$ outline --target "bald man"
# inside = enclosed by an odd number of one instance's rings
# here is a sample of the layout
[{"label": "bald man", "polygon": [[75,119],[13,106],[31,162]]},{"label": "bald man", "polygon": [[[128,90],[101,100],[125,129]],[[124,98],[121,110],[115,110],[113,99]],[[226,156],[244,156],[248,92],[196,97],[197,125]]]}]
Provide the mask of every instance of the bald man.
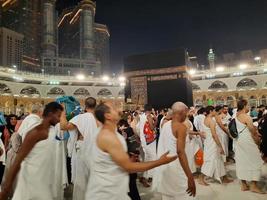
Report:
[{"label": "bald man", "polygon": [[186,134],[187,128],[184,124],[188,111],[188,107],[184,103],[180,102],[176,102],[172,107],[172,119],[164,124],[160,135],[157,154],[161,155],[162,152],[169,151],[171,155],[178,155],[179,161],[178,159],[173,162],[161,167],[157,171],[155,181],[153,184],[154,189],[162,195],[162,200],[170,200],[195,199],[196,192],[196,188],[194,179],[188,163],[187,157],[185,152]]}]

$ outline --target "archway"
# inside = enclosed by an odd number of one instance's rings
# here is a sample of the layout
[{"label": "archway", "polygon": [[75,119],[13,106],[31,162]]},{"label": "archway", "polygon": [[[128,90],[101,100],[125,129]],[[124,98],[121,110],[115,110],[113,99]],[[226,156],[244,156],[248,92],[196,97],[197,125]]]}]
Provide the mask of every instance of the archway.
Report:
[{"label": "archway", "polygon": [[23,88],[20,93],[20,95],[22,95],[24,97],[40,97],[40,93],[35,87],[29,86],[24,88]]},{"label": "archway", "polygon": [[65,95],[65,91],[62,89],[58,87],[53,87],[55,88],[51,88],[47,94],[49,96],[51,96],[56,97]]},{"label": "archway", "polygon": [[101,98],[105,98],[112,97],[112,92],[109,90],[105,88],[103,89],[101,89],[97,94],[98,97]]},{"label": "archway", "polygon": [[227,90],[228,88],[228,87],[224,82],[220,81],[214,81],[209,87],[208,89],[211,90],[215,91],[222,90]]},{"label": "archway", "polygon": [[85,97],[89,97],[90,95],[89,91],[87,89],[83,88],[80,88],[76,90],[73,94],[74,96],[80,98],[78,97],[84,98]]},{"label": "archway", "polygon": [[5,84],[4,83],[0,83],[0,95],[12,94],[12,92],[10,88]]},{"label": "archway", "polygon": [[243,79],[240,81],[238,83],[236,87],[238,88],[236,89],[248,89],[257,88],[257,83],[253,80],[248,78],[244,78],[246,79]]}]

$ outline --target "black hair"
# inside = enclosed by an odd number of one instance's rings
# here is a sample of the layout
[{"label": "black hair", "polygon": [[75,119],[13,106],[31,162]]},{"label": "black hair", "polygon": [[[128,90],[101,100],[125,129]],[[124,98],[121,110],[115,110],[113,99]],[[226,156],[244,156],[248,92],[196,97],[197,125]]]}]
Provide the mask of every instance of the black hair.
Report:
[{"label": "black hair", "polygon": [[95,108],[97,104],[96,99],[92,97],[89,97],[85,99],[85,108],[90,109],[95,109]]},{"label": "black hair", "polygon": [[7,116],[6,121],[7,122],[6,127],[10,134],[12,134],[16,131],[15,130],[16,125],[12,125],[11,122],[11,118],[13,118],[13,117],[17,119],[15,120],[18,120],[18,116],[14,114],[11,114]]},{"label": "black hair", "polygon": [[118,126],[122,126],[129,127],[129,125],[127,121],[123,119],[122,119],[118,122]]},{"label": "black hair", "polygon": [[99,104],[95,109],[95,115],[98,121],[99,121],[104,124],[106,119],[105,118],[105,114],[109,112],[110,112],[110,107],[106,105],[106,104],[102,102],[102,103]]},{"label": "black hair", "polygon": [[145,112],[148,111],[152,111],[152,106],[149,104],[145,104],[144,106],[144,110]]},{"label": "black hair", "polygon": [[50,113],[56,113],[58,111],[63,111],[63,108],[59,103],[55,102],[51,102],[47,104],[44,109],[43,113],[43,117],[47,117],[49,114]]},{"label": "black hair", "polygon": [[208,115],[213,111],[215,110],[214,106],[207,106],[205,109],[206,115]]},{"label": "black hair", "polygon": [[228,107],[227,108],[230,106],[226,105],[223,105],[223,109],[224,108]]},{"label": "black hair", "polygon": [[244,99],[243,99],[239,101],[238,100],[237,107],[237,111],[240,111],[244,109],[246,105],[247,106],[248,105],[248,101]]},{"label": "black hair", "polygon": [[205,112],[205,108],[203,107],[201,107],[197,112],[198,115],[203,114]]},{"label": "black hair", "polygon": [[221,105],[219,105],[215,107],[215,111],[218,112],[223,108]]}]

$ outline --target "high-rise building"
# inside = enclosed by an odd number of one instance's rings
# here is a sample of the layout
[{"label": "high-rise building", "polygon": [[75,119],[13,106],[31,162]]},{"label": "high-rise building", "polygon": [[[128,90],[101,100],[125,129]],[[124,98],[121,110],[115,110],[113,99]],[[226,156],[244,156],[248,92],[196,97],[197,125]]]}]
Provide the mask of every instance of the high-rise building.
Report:
[{"label": "high-rise building", "polygon": [[24,35],[24,46],[23,50],[22,63],[23,63],[20,67],[20,69],[25,70],[37,71],[40,66],[41,41],[42,30],[42,26],[41,19],[42,15],[41,4],[42,6],[41,0],[2,0],[1,3],[1,27],[5,27],[12,30]]},{"label": "high-rise building", "polygon": [[97,60],[99,60],[101,64],[103,73],[108,73],[111,71],[110,66],[110,34],[107,26],[102,24],[96,23],[94,28],[95,30],[95,46],[96,56]]},{"label": "high-rise building", "polygon": [[[68,66],[71,66],[77,70],[82,71],[89,73],[100,74],[104,71],[104,72],[108,71],[109,65],[109,38],[110,36],[109,31],[106,25],[95,23],[95,13],[96,5],[94,1],[90,0],[83,0],[76,6],[69,8],[65,9],[61,14],[58,21],[59,55],[60,58],[68,58],[68,61],[74,60],[79,60],[79,62],[73,62],[72,64],[68,62]],[[69,69],[70,72],[74,70]]]},{"label": "high-rise building", "polygon": [[83,0],[75,7],[64,10],[58,18],[55,6],[57,0],[2,0],[0,10],[0,27],[5,27],[21,34],[24,36],[23,47],[22,65],[18,69],[57,74],[67,74],[81,72],[96,74],[101,74],[103,69],[105,72],[109,65],[109,32],[107,26],[95,23],[95,16],[96,4],[94,0]]},{"label": "high-rise building", "polygon": [[5,28],[1,27],[3,28],[0,28],[0,65],[2,66],[9,67],[11,66],[16,68],[20,68],[22,65],[21,61],[22,63],[23,43],[23,35],[9,29]]}]

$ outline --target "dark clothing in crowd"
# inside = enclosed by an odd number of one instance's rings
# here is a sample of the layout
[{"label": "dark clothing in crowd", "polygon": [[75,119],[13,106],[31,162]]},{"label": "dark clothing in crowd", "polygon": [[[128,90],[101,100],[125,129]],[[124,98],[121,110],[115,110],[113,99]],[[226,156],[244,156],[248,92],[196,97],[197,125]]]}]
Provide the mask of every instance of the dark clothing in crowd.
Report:
[{"label": "dark clothing in crowd", "polygon": [[258,115],[258,120],[260,120],[263,116],[263,111],[261,110],[259,110]]},{"label": "dark clothing in crowd", "polygon": [[267,116],[265,116],[259,121],[259,125],[258,128],[259,132],[262,136],[262,141],[260,145],[260,149],[264,157],[267,157]]},{"label": "dark clothing in crowd", "polygon": [[160,135],[160,123],[162,119],[164,116],[165,115],[159,114],[157,118],[157,123],[156,128],[157,134],[156,143],[158,147],[158,142]]},{"label": "dark clothing in crowd", "polygon": [[[123,124],[126,128],[122,131],[119,130],[119,133],[123,135],[126,139],[126,141],[128,149],[129,156],[134,156],[134,155],[138,156],[140,153],[140,148],[141,144],[139,139],[138,136],[135,135],[133,130],[129,125],[126,120],[122,120],[119,122],[119,126],[123,126]],[[137,173],[131,173],[133,174],[129,174],[130,181],[129,184],[129,194],[128,192],[129,197],[133,200],[141,200],[138,190],[136,182],[137,178]]]},{"label": "dark clothing in crowd", "polygon": [[130,174],[130,178],[129,187],[130,192],[128,194],[132,200],[141,200],[138,190],[136,182],[137,178],[137,173],[132,173],[134,174]]}]

